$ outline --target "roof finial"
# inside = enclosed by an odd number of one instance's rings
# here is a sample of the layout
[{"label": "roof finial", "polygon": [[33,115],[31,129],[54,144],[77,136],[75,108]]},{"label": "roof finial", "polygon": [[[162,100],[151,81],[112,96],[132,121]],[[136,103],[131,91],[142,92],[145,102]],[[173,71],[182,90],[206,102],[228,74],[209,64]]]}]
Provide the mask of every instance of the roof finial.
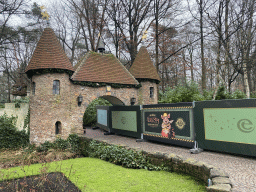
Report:
[{"label": "roof finial", "polygon": [[[48,13],[47,14],[47,10],[43,11],[45,12],[41,12],[42,18],[43,20],[47,20],[47,24],[49,25],[49,17],[50,17]],[[40,8],[41,10],[46,9],[44,5],[42,6],[40,6]]]},{"label": "roof finial", "polygon": [[147,30],[143,32],[142,41],[142,45],[144,45],[144,43],[147,37],[147,32],[148,34]]},{"label": "roof finial", "polygon": [[99,33],[98,37],[101,38],[99,40],[98,51],[103,54],[105,51],[105,46],[102,40],[100,33]]}]

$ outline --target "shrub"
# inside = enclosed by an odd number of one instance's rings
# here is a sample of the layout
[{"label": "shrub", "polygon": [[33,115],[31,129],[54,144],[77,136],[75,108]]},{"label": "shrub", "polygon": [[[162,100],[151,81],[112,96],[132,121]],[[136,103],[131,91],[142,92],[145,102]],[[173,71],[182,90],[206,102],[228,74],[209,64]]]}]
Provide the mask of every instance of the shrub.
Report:
[{"label": "shrub", "polygon": [[0,148],[15,148],[24,147],[28,145],[29,141],[29,137],[25,130],[19,131],[15,126],[17,117],[9,117],[5,114],[1,116],[0,117]]},{"label": "shrub", "polygon": [[51,148],[53,147],[53,144],[48,141],[46,141],[35,149],[37,150],[35,151],[40,152],[46,152]]},{"label": "shrub", "polygon": [[192,82],[188,83],[184,86],[180,84],[176,87],[173,88],[173,89],[169,87],[165,90],[165,92],[160,91],[159,94],[159,103],[172,103],[185,102],[200,101],[204,100],[204,97],[200,92],[198,88],[198,86],[195,82]]},{"label": "shrub", "polygon": [[215,99],[216,100],[231,99],[232,98],[231,94],[227,92],[225,86],[222,84],[221,83],[217,91],[217,93]]},{"label": "shrub", "polygon": [[97,113],[96,106],[99,105],[107,106],[111,106],[111,103],[106,100],[102,98],[98,98],[94,100],[87,106],[86,110],[83,117],[83,125],[86,126],[94,124],[97,122]]},{"label": "shrub", "polygon": [[20,108],[20,104],[23,103],[29,103],[29,98],[28,97],[24,97],[24,98],[12,100],[14,101],[11,102],[15,103],[15,107],[18,108]]},{"label": "shrub", "polygon": [[68,141],[61,138],[57,138],[53,143],[52,145],[54,149],[63,150],[67,149],[69,146],[69,142]]},{"label": "shrub", "polygon": [[246,94],[243,92],[237,89],[238,90],[234,90],[236,91],[232,93],[231,98],[234,99],[245,99],[246,98]]},{"label": "shrub", "polygon": [[104,144],[94,140],[90,142],[88,150],[89,157],[99,158],[103,160],[108,161],[117,165],[121,165],[124,167],[137,169],[158,170],[162,170],[165,168],[160,166],[156,166],[150,163],[150,159],[145,155],[140,152],[130,149],[126,149],[120,146]]},{"label": "shrub", "polygon": [[70,134],[68,138],[67,139],[68,142],[70,143],[72,152],[78,152],[79,150],[79,146],[80,142],[79,137],[77,134]]}]

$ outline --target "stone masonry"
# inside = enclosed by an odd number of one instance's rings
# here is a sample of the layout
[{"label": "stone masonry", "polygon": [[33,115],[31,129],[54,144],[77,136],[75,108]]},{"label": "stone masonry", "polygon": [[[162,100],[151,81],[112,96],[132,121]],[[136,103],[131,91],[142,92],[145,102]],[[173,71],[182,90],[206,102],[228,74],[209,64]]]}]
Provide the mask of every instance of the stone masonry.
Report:
[{"label": "stone masonry", "polygon": [[[110,96],[115,97],[122,101],[126,105],[130,105],[130,98],[135,98],[138,105],[139,100],[139,95],[143,94],[143,104],[151,104],[157,101],[157,96],[155,91],[153,99],[149,98],[149,87],[153,86],[155,90],[157,85],[147,82],[142,82],[142,87],[138,89],[136,88],[113,88],[108,92],[105,87],[98,87],[98,88],[76,85],[71,82],[67,73],[63,73],[34,75],[31,80],[36,84],[35,95],[30,94],[30,117],[31,115],[30,124],[30,141],[36,144],[43,143],[46,141],[54,141],[58,136],[66,139],[70,133],[82,133],[83,129],[83,116],[87,106],[95,99],[104,96]],[[53,82],[55,80],[60,80],[60,94],[55,96],[52,92]],[[61,122],[61,133],[58,135],[55,134],[55,124],[57,121]],[[81,106],[78,106],[78,102],[77,99],[80,94],[84,97]]]},{"label": "stone masonry", "polygon": [[[89,52],[73,67],[56,36],[51,28],[46,28],[43,33],[39,41],[32,57],[25,71],[31,81],[30,87],[32,88],[30,96],[30,142],[37,145],[46,141],[52,142],[58,137],[65,139],[72,133],[83,134],[83,115],[88,105],[95,99],[101,97],[108,100],[114,105],[131,105],[131,99],[135,97],[135,104],[157,104],[157,87],[156,83],[160,83],[160,79],[145,47],[141,48],[136,59],[134,66],[129,72],[114,55],[101,53]],[[59,94],[53,93],[54,81],[59,81]],[[153,96],[154,97],[150,98],[150,87],[154,87]],[[82,96],[83,100],[81,104],[78,104],[78,96]],[[113,88],[118,86],[123,88]]]}]

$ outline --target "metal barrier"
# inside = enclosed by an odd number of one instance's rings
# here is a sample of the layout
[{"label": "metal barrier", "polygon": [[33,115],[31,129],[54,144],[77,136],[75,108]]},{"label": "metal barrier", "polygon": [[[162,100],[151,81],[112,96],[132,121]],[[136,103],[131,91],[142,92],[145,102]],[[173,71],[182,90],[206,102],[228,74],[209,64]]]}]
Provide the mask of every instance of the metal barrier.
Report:
[{"label": "metal barrier", "polygon": [[143,140],[152,140],[192,148],[189,152],[196,153],[202,151],[202,149],[239,154],[252,156],[256,157],[256,99],[243,99],[239,100],[232,100],[210,101],[193,102],[169,104],[141,105],[142,106],[123,106],[97,107],[97,125],[110,133],[114,133],[137,138]]}]

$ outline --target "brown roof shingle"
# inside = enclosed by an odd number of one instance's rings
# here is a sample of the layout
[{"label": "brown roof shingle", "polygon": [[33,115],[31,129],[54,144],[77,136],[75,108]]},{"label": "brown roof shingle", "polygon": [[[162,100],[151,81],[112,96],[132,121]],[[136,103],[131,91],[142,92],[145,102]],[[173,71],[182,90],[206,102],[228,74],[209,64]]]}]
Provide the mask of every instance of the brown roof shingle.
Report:
[{"label": "brown roof shingle", "polygon": [[76,69],[75,73],[72,75],[71,79],[74,81],[89,82],[108,83],[127,84],[134,85],[138,85],[139,83],[138,82],[132,75],[120,62],[114,55],[110,54],[102,54],[94,52],[88,52],[84,57],[75,67]]},{"label": "brown roof shingle", "polygon": [[129,70],[132,75],[137,79],[151,79],[160,81],[160,78],[155,67],[154,66],[151,60],[148,52],[145,46],[142,46],[139,51],[134,61],[134,62]]},{"label": "brown roof shingle", "polygon": [[31,59],[28,65],[25,70],[25,72],[27,72],[31,70],[40,69],[47,69],[51,68],[58,69],[63,69],[67,70],[74,71],[73,67],[69,59],[65,53],[61,45],[54,32],[51,28],[45,28],[41,37],[38,43]]}]

